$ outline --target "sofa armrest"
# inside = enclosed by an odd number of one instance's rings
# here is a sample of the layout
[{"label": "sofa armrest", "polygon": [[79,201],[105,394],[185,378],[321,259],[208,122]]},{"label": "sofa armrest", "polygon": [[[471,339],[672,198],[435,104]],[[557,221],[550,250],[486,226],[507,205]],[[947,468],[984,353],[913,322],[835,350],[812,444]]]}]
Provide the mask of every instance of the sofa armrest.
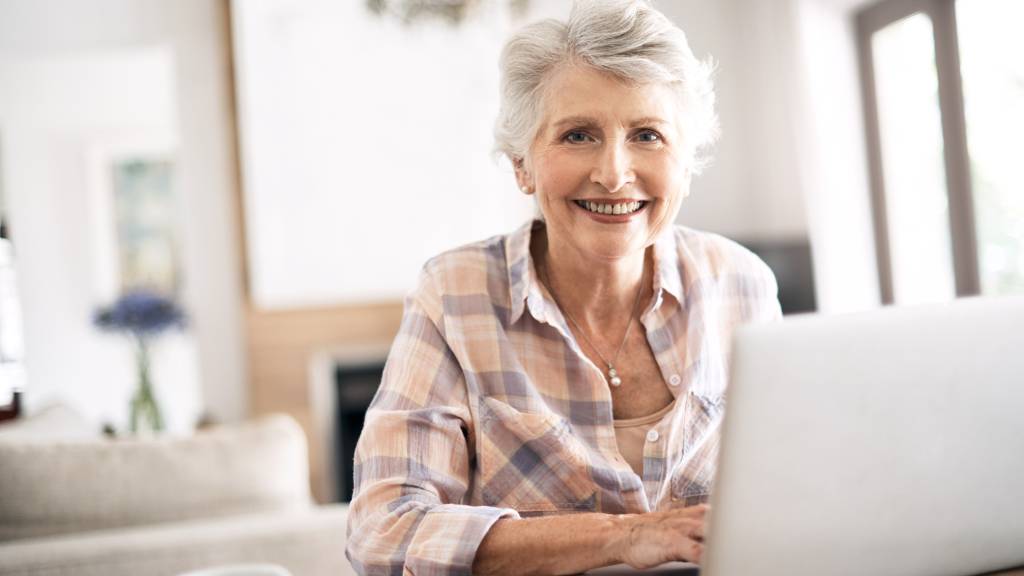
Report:
[{"label": "sofa armrest", "polygon": [[284,566],[295,576],[347,576],[355,574],[344,555],[346,539],[347,505],[335,504],[302,511],[261,513],[133,527],[14,541],[0,544],[0,574],[14,576],[99,576],[138,575],[171,576],[194,569],[227,564],[264,562]]}]

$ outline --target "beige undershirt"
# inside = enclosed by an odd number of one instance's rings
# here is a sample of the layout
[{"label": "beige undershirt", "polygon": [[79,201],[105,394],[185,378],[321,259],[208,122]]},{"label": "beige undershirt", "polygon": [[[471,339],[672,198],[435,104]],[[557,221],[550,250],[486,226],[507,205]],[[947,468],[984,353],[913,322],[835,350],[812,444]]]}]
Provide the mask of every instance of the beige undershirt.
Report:
[{"label": "beige undershirt", "polygon": [[641,417],[629,419],[613,420],[616,438],[619,452],[626,461],[639,476],[643,477],[643,452],[648,431],[672,409],[675,402],[671,402],[663,408],[654,413]]}]

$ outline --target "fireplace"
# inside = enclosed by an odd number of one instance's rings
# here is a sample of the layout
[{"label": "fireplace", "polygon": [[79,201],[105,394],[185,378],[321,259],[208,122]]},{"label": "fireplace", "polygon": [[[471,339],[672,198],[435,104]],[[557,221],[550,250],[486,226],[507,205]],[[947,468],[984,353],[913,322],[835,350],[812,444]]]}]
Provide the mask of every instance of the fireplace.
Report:
[{"label": "fireplace", "polygon": [[357,441],[362,430],[365,414],[379,386],[384,366],[383,361],[356,365],[337,365],[335,370],[336,404],[335,460],[337,464],[336,473],[336,493],[339,502],[349,502],[352,496],[353,486],[353,458]]},{"label": "fireplace", "polygon": [[315,444],[319,450],[320,472],[312,477],[323,502],[347,502],[351,500],[353,485],[353,454],[363,425],[365,414],[379,386],[389,344],[381,344],[322,351],[314,355],[311,367],[310,394],[313,419],[313,432],[317,437]]}]

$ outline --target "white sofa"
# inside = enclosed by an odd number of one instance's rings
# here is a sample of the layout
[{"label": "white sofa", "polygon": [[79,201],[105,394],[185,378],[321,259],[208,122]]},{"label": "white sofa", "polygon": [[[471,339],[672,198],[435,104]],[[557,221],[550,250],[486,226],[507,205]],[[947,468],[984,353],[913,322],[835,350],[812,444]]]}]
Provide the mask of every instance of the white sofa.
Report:
[{"label": "white sofa", "polygon": [[174,575],[201,568],[229,564],[269,563],[283,566],[296,576],[354,575],[344,555],[347,506],[343,505],[315,506],[310,498],[306,441],[300,427],[288,416],[270,416],[244,425],[220,427],[183,438],[105,439],[67,425],[66,413],[0,426],[0,574],[21,576],[94,575]]}]

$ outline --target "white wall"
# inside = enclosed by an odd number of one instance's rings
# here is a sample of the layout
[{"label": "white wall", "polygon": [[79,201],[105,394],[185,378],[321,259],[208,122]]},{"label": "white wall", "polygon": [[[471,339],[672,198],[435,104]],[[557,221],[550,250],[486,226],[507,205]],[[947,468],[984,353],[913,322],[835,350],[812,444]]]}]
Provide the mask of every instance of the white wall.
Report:
[{"label": "white wall", "polygon": [[[128,136],[149,135],[172,146],[176,139],[174,99],[174,57],[168,48],[156,47],[105,54],[8,58],[0,59],[0,126],[3,130],[8,202],[17,241],[17,257],[26,317],[28,401],[39,402],[56,397],[71,403],[93,419],[123,424],[134,377],[130,343],[116,337],[99,337],[89,323],[91,309],[113,300],[112,280],[102,264],[114,247],[96,239],[112,224],[109,218],[104,222],[95,205],[104,203],[109,210],[114,202],[90,184],[90,171],[108,169],[110,165],[93,166],[89,159],[110,161],[101,150]],[[198,379],[194,339],[185,334],[163,340],[154,355],[154,379],[171,429],[185,430],[198,411]]]},{"label": "white wall", "polygon": [[514,229],[533,213],[533,202],[517,191],[510,167],[491,160],[492,128],[498,105],[498,56],[504,39],[514,26],[501,3],[482,3],[465,25],[453,26],[440,20],[408,24],[370,14],[363,2],[269,1],[255,3],[244,0],[233,2],[250,286],[254,304],[262,309],[401,299],[414,284],[424,261],[443,250]]},{"label": "white wall", "polygon": [[849,0],[797,0],[798,33],[801,44],[799,86],[802,95],[798,103],[801,110],[796,127],[800,144],[801,168],[809,217],[809,229],[815,263],[815,274],[819,309],[830,312],[856,311],[879,306],[881,301],[873,229],[861,90],[852,13],[855,6],[865,2]]},{"label": "white wall", "polygon": [[[224,15],[221,4],[204,0],[99,0],[86,3],[69,0],[0,0],[0,133],[4,139],[5,192],[18,254],[18,268],[26,335],[27,399],[29,409],[56,396],[72,402],[91,416],[119,421],[124,418],[125,396],[133,380],[127,349],[94,332],[88,323],[96,301],[93,236],[85,165],[91,143],[135,133],[163,132],[177,143],[176,174],[184,257],[184,302],[192,319],[188,336],[166,342],[162,360],[156,357],[158,385],[176,407],[171,423],[182,429],[201,409],[221,420],[239,420],[246,412],[241,286],[234,209],[233,141]],[[190,393],[188,338],[194,339],[192,367],[202,385]]]},{"label": "white wall", "polygon": [[710,55],[717,64],[715,84],[722,135],[713,152],[714,163],[694,181],[691,195],[683,205],[679,221],[684,224],[747,240],[802,238],[807,236],[807,220],[799,177],[800,158],[791,124],[796,111],[791,104],[796,89],[793,82],[797,66],[794,32],[796,24],[787,1],[771,0],[697,0],[665,1],[655,3],[665,14],[684,30],[696,55],[701,58]]}]

